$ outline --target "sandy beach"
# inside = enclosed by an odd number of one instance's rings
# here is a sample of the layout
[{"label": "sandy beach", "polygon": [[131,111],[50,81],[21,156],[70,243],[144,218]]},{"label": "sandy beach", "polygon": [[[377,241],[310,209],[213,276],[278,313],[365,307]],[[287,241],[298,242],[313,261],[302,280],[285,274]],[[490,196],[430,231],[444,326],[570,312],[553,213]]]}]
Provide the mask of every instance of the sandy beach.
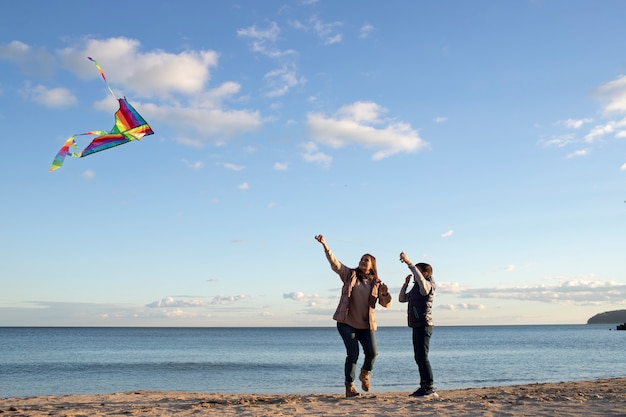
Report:
[{"label": "sandy beach", "polygon": [[0,398],[0,416],[57,416],[78,417],[135,415],[140,416],[321,416],[389,416],[396,417],[421,416],[626,416],[626,377],[588,381],[477,388],[439,391],[439,399],[421,400],[409,398],[407,393],[372,393],[360,398],[345,398],[342,394],[274,395],[193,393],[143,391],[90,395],[59,395],[18,398]]}]

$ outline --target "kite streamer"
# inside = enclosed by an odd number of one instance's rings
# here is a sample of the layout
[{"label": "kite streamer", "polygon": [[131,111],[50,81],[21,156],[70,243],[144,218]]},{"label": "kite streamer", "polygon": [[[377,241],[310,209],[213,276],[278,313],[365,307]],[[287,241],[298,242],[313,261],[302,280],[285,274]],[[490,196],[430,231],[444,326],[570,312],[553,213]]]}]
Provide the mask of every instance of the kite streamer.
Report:
[{"label": "kite streamer", "polygon": [[[125,98],[117,98],[107,82],[105,75],[98,62],[90,57],[87,58],[95,63],[96,67],[99,71],[109,91],[119,103],[119,108],[115,115],[115,124],[111,131],[91,131],[79,134],[75,134],[68,138],[55,157],[49,171],[53,171],[61,167],[66,157],[68,156],[79,158],[136,140],[139,140],[145,136],[155,133],[143,118],[132,106]],[[70,150],[79,148],[75,140],[76,136],[82,136],[85,135],[97,135],[87,147],[79,152],[74,152]]]}]

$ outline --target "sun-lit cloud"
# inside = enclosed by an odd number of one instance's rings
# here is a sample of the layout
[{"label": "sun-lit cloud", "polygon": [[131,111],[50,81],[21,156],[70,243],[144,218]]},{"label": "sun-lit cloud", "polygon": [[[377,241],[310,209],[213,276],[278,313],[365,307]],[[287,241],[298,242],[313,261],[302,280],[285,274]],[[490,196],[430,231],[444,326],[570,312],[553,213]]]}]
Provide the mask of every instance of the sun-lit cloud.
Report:
[{"label": "sun-lit cloud", "polygon": [[245,169],[245,167],[241,165],[233,164],[235,163],[224,163],[223,165],[226,169],[234,171],[240,171],[244,169]]},{"label": "sun-lit cloud", "polygon": [[437,305],[436,308],[439,309],[454,311],[465,310],[484,310],[486,307],[482,304],[476,304],[460,303],[458,304],[449,304]]},{"label": "sun-lit cloud", "polygon": [[549,137],[545,138],[541,138],[538,142],[540,146],[548,148],[554,147],[561,148],[566,146],[572,143],[576,142],[576,137],[572,134],[564,134],[562,135]]},{"label": "sun-lit cloud", "polygon": [[581,157],[588,155],[591,151],[590,147],[585,149],[582,149],[576,150],[566,155],[566,158],[570,158]]},{"label": "sun-lit cloud", "polygon": [[210,304],[219,304],[221,305],[226,304],[230,304],[243,300],[247,298],[247,296],[243,294],[239,295],[231,296],[229,296],[222,295],[216,296],[211,300]]},{"label": "sun-lit cloud", "polygon": [[[217,85],[210,85],[211,73],[219,64],[219,54],[210,50],[188,50],[178,53],[171,53],[160,50],[144,50],[139,40],[123,37],[115,37],[103,39],[87,39],[75,45],[56,51],[66,69],[87,81],[101,77],[86,56],[92,56],[100,62],[115,93],[121,96],[127,96],[137,110],[153,125],[157,122],[174,127],[178,133],[174,142],[199,148],[208,142],[223,143],[226,139],[256,130],[264,123],[258,110],[238,108],[241,89],[240,84],[232,81],[224,81]],[[58,97],[63,90],[54,90]]]},{"label": "sun-lit cloud", "polygon": [[146,307],[153,308],[188,308],[203,307],[208,305],[208,303],[204,301],[200,300],[186,300],[176,299],[172,297],[165,297],[165,298],[152,302],[146,305]]},{"label": "sun-lit cloud", "polygon": [[444,238],[450,237],[454,234],[454,230],[449,230],[441,234],[441,237]]},{"label": "sun-lit cloud", "polygon": [[90,180],[95,178],[96,177],[96,173],[92,170],[86,170],[80,175],[84,178]]},{"label": "sun-lit cloud", "polygon": [[368,37],[375,29],[374,25],[369,24],[365,24],[360,27],[359,32],[359,38],[364,39]]},{"label": "sun-lit cloud", "polygon": [[181,162],[190,169],[195,170],[200,170],[204,166],[203,162],[199,161],[189,161],[185,159],[182,159]]},{"label": "sun-lit cloud", "polygon": [[[103,39],[87,38],[54,52],[66,70],[85,80],[95,80],[101,77],[92,63],[85,58],[90,55],[99,61],[114,92],[119,96],[127,96],[133,105],[152,125],[159,124],[172,126],[178,132],[172,141],[188,146],[201,147],[208,143],[219,144],[230,138],[252,132],[261,127],[263,120],[258,110],[242,108],[241,84],[233,81],[224,81],[217,85],[210,85],[211,73],[219,64],[219,54],[213,50],[201,49],[172,53],[157,49],[145,50],[139,40],[125,37],[112,37]],[[76,104],[77,100],[69,88],[38,85],[26,88],[24,92],[31,100],[49,107],[58,107]],[[34,48],[22,42],[14,41],[0,46],[0,57],[15,63],[29,63],[46,60],[56,56],[44,50]],[[305,81],[292,70],[283,70],[270,73],[269,78],[280,83],[275,83],[270,90],[277,93]],[[95,107],[110,112],[115,102],[108,97],[98,99],[106,105],[96,103]],[[271,31],[267,38],[274,39]]]},{"label": "sun-lit cloud", "polygon": [[255,25],[237,30],[237,36],[250,40],[250,48],[252,52],[260,54],[270,58],[278,63],[278,67],[266,73],[264,77],[266,84],[266,91],[265,95],[268,97],[277,97],[285,95],[292,88],[304,84],[306,81],[304,77],[298,74],[295,61],[292,57],[297,53],[292,50],[281,50],[278,46],[279,36],[282,31],[276,22],[271,22],[267,28],[261,29]]},{"label": "sun-lit cloud", "polygon": [[77,99],[71,91],[65,88],[58,87],[54,88],[48,87],[42,85],[28,86],[22,92],[34,102],[51,108],[69,107],[75,105],[78,101]]},{"label": "sun-lit cloud", "polygon": [[[626,114],[626,76],[621,76],[596,88],[591,94],[601,103],[600,116],[606,120],[600,120],[586,130],[582,129],[587,125],[594,122],[594,118],[590,117],[563,119],[554,123],[554,127],[567,129],[567,132],[548,135],[538,141],[539,145],[546,147],[557,147],[561,148],[572,145],[580,147],[584,143],[586,148],[569,152],[565,157],[569,159],[576,157],[588,155],[592,150],[591,146],[606,140],[616,138],[626,138],[626,117],[614,118],[620,115]],[[573,129],[577,133],[570,133]]]},{"label": "sun-lit cloud", "polygon": [[300,145],[305,151],[301,154],[303,159],[307,162],[314,163],[322,166],[326,168],[329,167],[332,161],[332,157],[318,150],[317,145],[313,142],[308,142]]},{"label": "sun-lit cloud", "polygon": [[175,54],[159,50],[143,52],[139,40],[121,37],[102,39],[88,39],[82,44],[57,51],[67,69],[86,79],[93,79],[100,76],[93,66],[85,57],[92,56],[100,62],[109,80],[114,81],[114,86],[121,86],[127,95],[133,94],[143,98],[169,97],[173,94],[193,95],[202,92],[210,78],[210,70],[218,65],[218,55],[215,51],[205,50],[188,50]]},{"label": "sun-lit cloud", "polygon": [[193,132],[197,139],[203,141],[204,138],[217,137],[222,140],[224,136],[234,136],[253,131],[260,127],[262,123],[260,115],[257,111],[237,110],[229,110],[196,102],[193,106],[182,106],[167,104],[159,105],[151,103],[142,103],[136,107],[142,108],[142,114],[160,120],[169,119],[169,124],[177,128],[182,132]]},{"label": "sun-lit cloud", "polygon": [[299,76],[293,68],[289,68],[286,66],[281,67],[281,68],[268,72],[265,76],[269,90],[266,94],[267,97],[277,97],[285,95],[290,89],[296,86],[302,85],[307,81],[303,76]]},{"label": "sun-lit cloud", "polygon": [[333,116],[326,116],[320,113],[309,113],[307,117],[307,128],[310,135],[316,142],[336,148],[340,148],[352,144],[359,145],[369,149],[376,149],[371,159],[379,160],[401,152],[411,153],[427,147],[427,143],[420,137],[419,133],[408,124],[381,117],[388,110],[373,102],[355,102],[338,109]]},{"label": "sun-lit cloud", "polygon": [[48,75],[52,73],[54,69],[54,57],[49,51],[44,48],[37,47],[33,47],[21,41],[14,40],[6,44],[0,44],[0,58],[9,61],[17,66],[26,73],[34,73]]},{"label": "sun-lit cloud", "polygon": [[327,22],[320,19],[317,15],[311,16],[309,28],[310,26],[316,35],[323,40],[325,44],[334,44],[342,41],[342,35],[336,32],[337,29],[342,26],[342,22]]},{"label": "sun-lit cloud", "polygon": [[299,291],[288,293],[284,293],[282,298],[295,301],[302,303],[308,307],[319,307],[318,305],[322,300],[323,304],[327,304],[327,300],[323,300],[321,298],[318,294],[306,294]]},{"label": "sun-lit cloud", "polygon": [[284,57],[296,53],[292,50],[282,50],[277,47],[276,43],[282,30],[276,22],[270,22],[268,27],[264,28],[260,28],[255,25],[239,29],[236,32],[239,37],[250,40],[250,47],[251,51],[275,59]]},{"label": "sun-lit cloud", "polygon": [[626,75],[622,75],[616,79],[606,83],[600,86],[594,90],[593,95],[604,104],[603,111],[604,114],[619,113],[626,113]]},{"label": "sun-lit cloud", "polygon": [[533,301],[547,303],[586,305],[601,304],[626,304],[626,284],[610,281],[594,281],[582,279],[572,279],[570,280],[563,280],[555,284],[532,285],[513,287],[473,288],[463,288],[457,284],[443,283],[438,283],[438,293],[443,294],[447,293],[455,294],[460,298],[495,299]]},{"label": "sun-lit cloud", "polygon": [[594,127],[586,134],[584,138],[585,142],[592,143],[601,138],[614,132],[615,130],[615,122],[611,121],[603,125],[598,125]]}]

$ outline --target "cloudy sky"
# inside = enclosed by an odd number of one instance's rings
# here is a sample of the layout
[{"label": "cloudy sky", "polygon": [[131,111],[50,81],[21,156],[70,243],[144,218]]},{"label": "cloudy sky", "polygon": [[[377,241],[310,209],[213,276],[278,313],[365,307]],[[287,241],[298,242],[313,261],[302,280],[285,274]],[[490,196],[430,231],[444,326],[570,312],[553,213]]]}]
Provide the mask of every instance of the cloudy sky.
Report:
[{"label": "cloudy sky", "polygon": [[[431,263],[438,283],[433,320],[439,325],[584,323],[595,313],[625,308],[626,162],[626,30],[626,2],[614,0],[408,1],[193,1],[109,2],[13,0],[0,2],[0,117],[4,155],[0,170],[0,285],[0,325],[139,326],[330,326],[341,287],[313,236],[322,233],[340,260],[354,267],[364,252],[376,256],[380,275],[396,296],[409,269],[398,261],[398,253],[405,250],[413,261]],[[47,171],[56,153],[70,135],[112,128],[117,105],[88,55],[99,62],[116,97],[126,97],[152,126],[155,135],[84,158],[68,158],[60,170]],[[380,326],[405,325],[406,305],[397,303],[377,312]],[[89,143],[90,136],[77,136],[78,151]]]}]

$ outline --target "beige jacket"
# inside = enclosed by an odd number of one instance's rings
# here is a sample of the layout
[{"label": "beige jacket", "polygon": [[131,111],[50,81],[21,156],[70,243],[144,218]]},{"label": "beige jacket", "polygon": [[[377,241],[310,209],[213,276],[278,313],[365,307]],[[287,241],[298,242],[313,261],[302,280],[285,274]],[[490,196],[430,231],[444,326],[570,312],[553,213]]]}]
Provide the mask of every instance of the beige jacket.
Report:
[{"label": "beige jacket", "polygon": [[[334,314],[333,319],[339,322],[346,322],[348,315],[351,294],[357,280],[356,270],[348,267],[341,263],[334,255],[330,249],[325,253],[332,270],[338,274],[343,283],[340,301]],[[369,322],[370,330],[377,331],[377,325],[375,315],[375,310],[376,300],[383,307],[391,306],[392,298],[390,294],[383,295],[379,295],[379,287],[381,283],[380,279],[374,279],[372,276],[372,283],[369,306]]]}]

